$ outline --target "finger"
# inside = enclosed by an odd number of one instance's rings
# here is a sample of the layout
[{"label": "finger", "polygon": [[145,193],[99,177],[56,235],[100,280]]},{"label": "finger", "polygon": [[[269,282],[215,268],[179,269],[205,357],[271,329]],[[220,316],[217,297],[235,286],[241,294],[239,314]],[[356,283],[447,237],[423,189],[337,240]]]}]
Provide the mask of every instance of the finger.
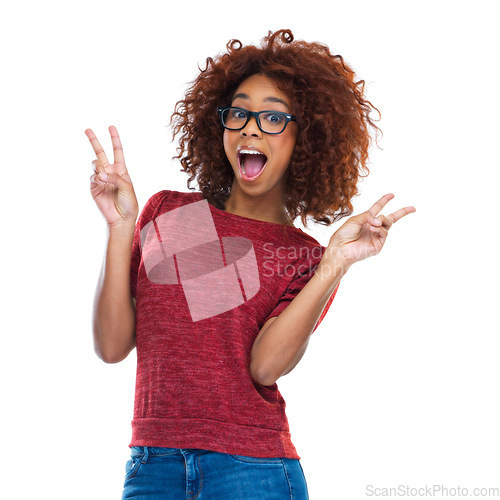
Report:
[{"label": "finger", "polygon": [[92,163],[93,172],[95,173],[97,180],[101,181],[102,183],[105,178],[103,175],[106,174],[106,171],[99,160],[93,160]]},{"label": "finger", "polygon": [[95,189],[98,187],[102,189],[106,187],[106,182],[101,179],[98,174],[93,174],[90,178],[90,185],[91,189]]},{"label": "finger", "polygon": [[106,179],[102,177],[104,176],[105,174],[107,179],[107,174],[106,174],[102,171],[98,172],[96,172],[92,175],[90,176],[91,184],[97,184],[103,186],[106,184]]},{"label": "finger", "polygon": [[93,160],[91,163],[93,172],[94,172],[97,174],[103,170],[102,166],[99,160]]},{"label": "finger", "polygon": [[114,173],[107,174],[105,173],[100,173],[97,178],[103,185],[108,184],[114,185],[114,186],[123,191],[127,191],[128,187],[128,184],[120,174]]},{"label": "finger", "polygon": [[106,171],[102,165],[101,164],[99,160],[95,160],[92,162],[94,174],[90,179],[94,178],[94,183],[96,183],[100,185],[104,185],[106,182],[107,176]]},{"label": "finger", "polygon": [[100,161],[104,169],[109,163],[105,153],[97,138],[91,129],[86,129],[85,133],[89,139],[95,153],[97,157]]},{"label": "finger", "polygon": [[376,227],[370,226],[370,230],[374,233],[375,233],[382,238],[382,239],[384,242],[388,235],[388,230],[382,227]]},{"label": "finger", "polygon": [[396,211],[388,216],[392,221],[393,223],[396,222],[406,215],[410,213],[416,212],[416,211],[415,207],[411,206],[407,207],[405,207]]},{"label": "finger", "polygon": [[123,150],[121,142],[119,135],[115,126],[110,126],[109,129],[111,136],[114,154],[114,163],[124,163],[124,159]]},{"label": "finger", "polygon": [[350,217],[346,223],[353,222],[358,224],[362,226],[367,223],[373,226],[377,226],[377,227],[382,225],[382,221],[377,218],[368,209],[367,211],[359,214],[355,216]]},{"label": "finger", "polygon": [[386,229],[390,229],[393,223],[392,219],[389,218],[383,215],[379,214],[376,218],[382,222],[382,227],[384,227]]},{"label": "finger", "polygon": [[91,185],[101,185],[103,184],[99,177],[97,173],[95,173],[90,177]]},{"label": "finger", "polygon": [[395,195],[392,193],[388,193],[381,198],[368,210],[371,214],[375,216],[379,214],[380,212],[390,200],[394,198]]}]

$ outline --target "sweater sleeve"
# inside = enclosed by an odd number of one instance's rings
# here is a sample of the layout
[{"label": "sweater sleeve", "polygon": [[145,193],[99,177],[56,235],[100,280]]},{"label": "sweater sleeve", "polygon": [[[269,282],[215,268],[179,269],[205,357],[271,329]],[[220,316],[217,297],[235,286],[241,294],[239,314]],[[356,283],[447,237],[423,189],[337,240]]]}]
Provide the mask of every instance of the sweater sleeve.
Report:
[{"label": "sweater sleeve", "polygon": [[160,191],[149,198],[142,210],[136,223],[135,228],[132,246],[130,273],[130,288],[132,297],[136,298],[138,272],[142,254],[141,253],[141,243],[140,236],[141,230],[148,222],[152,220],[156,210],[167,191]]},{"label": "sweater sleeve", "polygon": [[[307,260],[302,263],[299,270],[274,309],[266,319],[267,320],[272,317],[278,316],[292,301],[298,294],[311,278],[314,274],[319,264],[320,258],[309,260]],[[326,315],[338,290],[340,283],[339,282],[329,298],[314,328],[312,334],[316,330]]]}]

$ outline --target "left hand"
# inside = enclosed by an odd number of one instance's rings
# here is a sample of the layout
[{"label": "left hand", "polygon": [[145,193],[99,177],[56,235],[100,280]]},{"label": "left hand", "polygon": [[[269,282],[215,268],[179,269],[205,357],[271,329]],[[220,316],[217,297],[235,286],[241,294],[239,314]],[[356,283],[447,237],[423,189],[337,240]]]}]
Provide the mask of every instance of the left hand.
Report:
[{"label": "left hand", "polygon": [[388,231],[394,223],[406,215],[416,211],[415,207],[411,206],[400,209],[387,216],[382,215],[378,215],[384,207],[395,195],[389,192],[379,200],[367,211],[356,216],[351,217],[332,235],[325,253],[338,261],[338,258],[347,268],[354,263],[379,253],[383,246],[388,235]]}]

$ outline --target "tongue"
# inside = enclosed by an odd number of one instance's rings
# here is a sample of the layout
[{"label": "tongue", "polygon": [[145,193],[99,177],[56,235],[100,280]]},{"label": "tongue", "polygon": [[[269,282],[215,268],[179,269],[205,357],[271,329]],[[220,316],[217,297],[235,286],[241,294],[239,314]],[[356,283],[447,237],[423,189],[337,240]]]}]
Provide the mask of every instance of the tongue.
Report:
[{"label": "tongue", "polygon": [[253,154],[249,155],[245,155],[244,165],[246,174],[249,177],[253,177],[259,173],[262,169],[266,161],[266,157],[263,155],[258,155]]}]

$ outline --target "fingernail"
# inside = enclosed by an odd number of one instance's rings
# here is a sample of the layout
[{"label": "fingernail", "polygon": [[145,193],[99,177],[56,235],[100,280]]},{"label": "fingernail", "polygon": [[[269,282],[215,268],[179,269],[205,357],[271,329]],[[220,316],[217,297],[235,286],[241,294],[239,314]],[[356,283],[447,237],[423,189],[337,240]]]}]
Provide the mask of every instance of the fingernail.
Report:
[{"label": "fingernail", "polygon": [[101,172],[97,175],[103,180],[106,180],[107,178],[107,174],[103,172]]}]

